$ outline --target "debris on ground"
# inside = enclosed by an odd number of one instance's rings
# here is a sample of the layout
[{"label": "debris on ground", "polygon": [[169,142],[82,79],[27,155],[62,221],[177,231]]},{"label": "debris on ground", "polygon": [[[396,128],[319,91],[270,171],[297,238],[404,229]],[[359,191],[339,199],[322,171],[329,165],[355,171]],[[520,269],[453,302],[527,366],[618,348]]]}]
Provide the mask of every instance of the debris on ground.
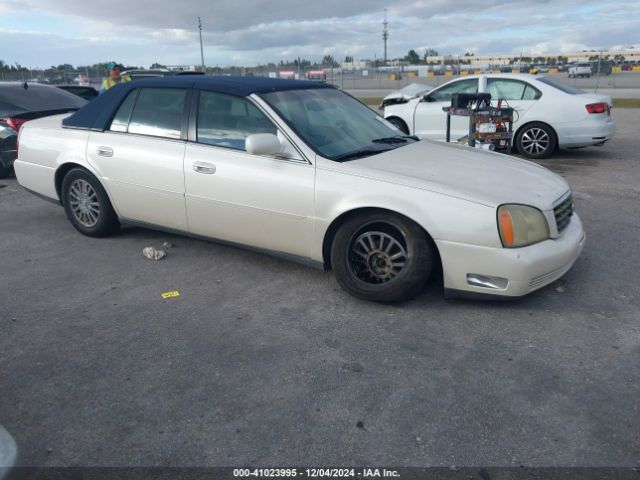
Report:
[{"label": "debris on ground", "polygon": [[564,293],[566,290],[566,286],[565,288],[566,283],[564,280],[560,280],[554,283],[554,291],[558,293]]},{"label": "debris on ground", "polygon": [[166,251],[165,251],[161,249],[157,249],[154,247],[145,247],[142,252],[145,257],[150,260],[158,261],[164,259],[167,255]]},{"label": "debris on ground", "polygon": [[180,292],[178,291],[169,291],[171,292],[166,292],[161,294],[161,295],[163,299],[172,298],[180,296]]},{"label": "debris on ground", "polygon": [[174,245],[172,243],[168,242],[164,242],[162,245],[162,247],[166,249],[170,249],[174,247]]}]

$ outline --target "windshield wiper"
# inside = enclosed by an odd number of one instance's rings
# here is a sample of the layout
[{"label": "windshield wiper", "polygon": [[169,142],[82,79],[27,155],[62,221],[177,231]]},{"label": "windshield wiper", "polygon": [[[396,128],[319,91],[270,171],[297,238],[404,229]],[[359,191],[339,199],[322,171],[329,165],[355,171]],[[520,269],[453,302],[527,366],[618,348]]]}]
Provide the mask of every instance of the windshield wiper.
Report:
[{"label": "windshield wiper", "polygon": [[373,138],[372,143],[380,143],[393,144],[406,143],[409,139],[415,141],[419,140],[418,137],[406,135],[397,135],[399,136],[386,137],[374,139]]}]

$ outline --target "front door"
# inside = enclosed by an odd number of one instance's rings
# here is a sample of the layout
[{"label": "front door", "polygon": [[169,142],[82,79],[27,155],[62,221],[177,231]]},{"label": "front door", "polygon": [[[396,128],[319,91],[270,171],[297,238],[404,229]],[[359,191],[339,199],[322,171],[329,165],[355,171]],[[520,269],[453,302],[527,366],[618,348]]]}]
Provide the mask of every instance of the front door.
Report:
[{"label": "front door", "polygon": [[[446,136],[446,114],[443,110],[443,107],[449,107],[451,103],[451,96],[455,93],[477,93],[478,82],[477,78],[457,80],[446,84],[430,92],[417,105],[414,116],[414,132],[417,136],[434,140],[445,140]],[[451,141],[454,142],[469,133],[469,118],[460,116],[451,116]]]},{"label": "front door", "polygon": [[245,151],[246,136],[256,133],[271,133],[279,135],[282,142],[288,142],[272,122],[248,99],[218,93],[201,91],[197,119],[197,142],[187,144],[185,159],[186,204],[190,231],[196,234],[270,250],[284,252],[305,257],[310,257],[314,224],[314,188],[315,168],[291,147],[289,158],[281,158],[252,155]]}]

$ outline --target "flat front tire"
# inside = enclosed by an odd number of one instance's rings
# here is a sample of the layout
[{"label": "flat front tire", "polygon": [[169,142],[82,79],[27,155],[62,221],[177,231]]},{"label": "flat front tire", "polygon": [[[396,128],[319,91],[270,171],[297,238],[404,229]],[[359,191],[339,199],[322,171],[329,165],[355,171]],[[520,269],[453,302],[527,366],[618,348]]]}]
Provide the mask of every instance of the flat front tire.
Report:
[{"label": "flat front tire", "polygon": [[113,233],[119,226],[118,219],[106,192],[98,180],[89,172],[80,168],[74,168],[67,173],[63,179],[61,191],[63,204],[67,217],[75,228],[84,235],[95,237],[105,237]]},{"label": "flat front tire", "polygon": [[347,219],[338,230],[334,238],[331,250],[331,265],[337,280],[341,287],[354,296],[367,300],[383,302],[397,302],[411,299],[422,291],[431,274],[434,258],[433,248],[427,235],[418,225],[405,217],[384,211],[373,211]]}]

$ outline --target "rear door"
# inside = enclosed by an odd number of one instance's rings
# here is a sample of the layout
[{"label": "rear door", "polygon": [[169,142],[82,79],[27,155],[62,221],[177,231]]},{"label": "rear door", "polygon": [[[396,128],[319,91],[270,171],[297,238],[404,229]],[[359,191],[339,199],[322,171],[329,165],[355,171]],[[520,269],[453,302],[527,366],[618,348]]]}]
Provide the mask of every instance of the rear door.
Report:
[{"label": "rear door", "polygon": [[[445,140],[446,136],[446,114],[443,110],[443,107],[448,107],[451,103],[451,96],[455,93],[476,93],[478,86],[478,78],[456,80],[432,91],[419,102],[415,110],[414,119],[415,134],[422,138],[427,138],[435,140]],[[459,138],[468,134],[469,128],[469,117],[451,116],[451,141],[455,141]]]},{"label": "rear door", "polygon": [[541,92],[528,83],[520,80],[493,77],[495,78],[488,78],[487,83],[488,91],[491,95],[492,104],[497,105],[498,100],[504,100],[503,106],[509,106],[515,109],[514,122],[514,132],[518,126],[526,122],[526,114],[538,101],[541,96]]},{"label": "rear door", "polygon": [[91,132],[87,148],[87,157],[90,163],[101,176],[119,215],[125,219],[182,230],[188,230],[185,206],[183,165],[186,142],[188,91],[184,89],[166,88],[144,88],[133,90],[124,100],[111,123],[109,130],[102,132]]}]

